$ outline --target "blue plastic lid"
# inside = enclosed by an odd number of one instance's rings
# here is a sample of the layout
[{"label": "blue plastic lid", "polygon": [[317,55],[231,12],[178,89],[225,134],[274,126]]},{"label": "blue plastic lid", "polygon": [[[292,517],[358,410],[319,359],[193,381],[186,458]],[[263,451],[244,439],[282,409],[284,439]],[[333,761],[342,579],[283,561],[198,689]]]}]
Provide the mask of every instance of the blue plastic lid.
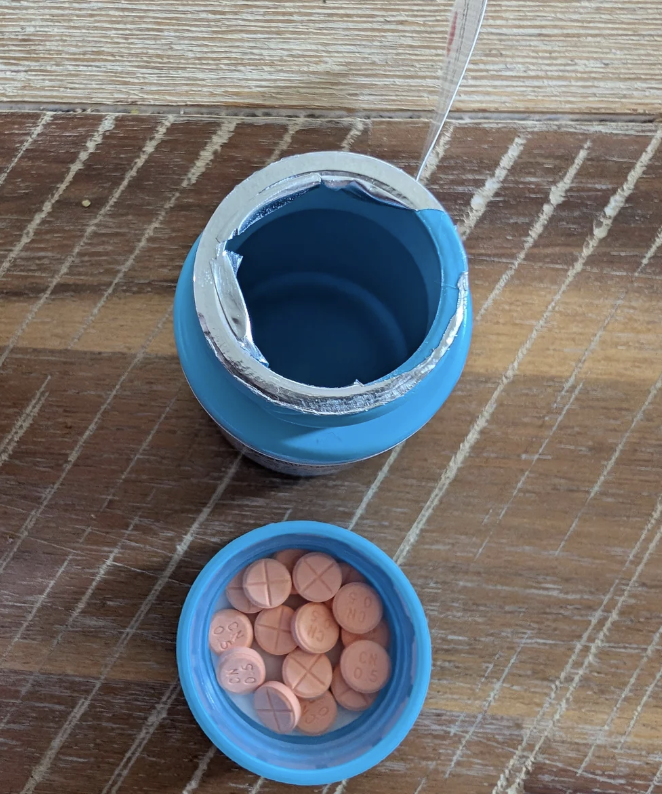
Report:
[{"label": "blue plastic lid", "polygon": [[[210,560],[196,580],[187,597],[180,620],[177,641],[177,657],[182,688],[194,716],[211,741],[232,760],[258,775],[280,782],[302,785],[323,785],[355,776],[378,764],[399,745],[411,729],[423,706],[431,674],[431,642],[426,618],[420,601],[408,579],[390,557],[365,538],[333,525],[309,521],[293,521],[270,525],[254,530],[231,542]],[[390,653],[392,665],[391,679],[372,706],[350,723],[321,736],[287,735],[275,734],[250,717],[217,683],[215,675],[216,658],[208,648],[208,628],[213,612],[226,605],[225,589],[231,578],[252,562],[286,548],[300,548],[328,553],[356,568],[380,594],[391,633]]]}]

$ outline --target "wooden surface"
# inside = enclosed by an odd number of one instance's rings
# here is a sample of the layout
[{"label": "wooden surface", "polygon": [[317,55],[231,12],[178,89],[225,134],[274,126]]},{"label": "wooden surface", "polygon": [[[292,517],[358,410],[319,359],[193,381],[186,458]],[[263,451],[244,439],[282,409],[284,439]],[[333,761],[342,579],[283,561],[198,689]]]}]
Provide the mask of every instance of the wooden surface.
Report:
[{"label": "wooden surface", "polygon": [[434,639],[434,672],[424,712],[403,745],[378,768],[326,794],[465,794],[661,793],[662,627],[660,592],[662,519],[662,130],[652,125],[457,124],[446,136],[427,181],[466,235],[477,324],[466,371],[447,404],[419,434],[392,452],[325,479],[296,480],[268,472],[241,458],[223,439],[185,385],[174,349],[170,319],[175,282],[185,254],[224,193],[256,168],[280,155],[323,148],[350,147],[413,169],[425,131],[421,122],[400,120],[190,119],[129,115],[11,113],[0,115],[0,786],[2,794],[283,793],[286,787],[258,779],[215,752],[191,717],[177,682],[174,645],[178,614],[191,583],[207,560],[230,539],[273,520],[312,518],[350,527],[395,555],[423,600]]},{"label": "wooden surface", "polygon": [[[224,106],[370,111],[429,110],[433,106],[448,27],[450,0],[208,0],[137,2],[133,0],[20,0],[0,0],[0,103],[134,104]],[[662,18],[660,0],[490,0],[485,26],[455,109],[465,111],[572,113],[659,113],[662,93]]]}]

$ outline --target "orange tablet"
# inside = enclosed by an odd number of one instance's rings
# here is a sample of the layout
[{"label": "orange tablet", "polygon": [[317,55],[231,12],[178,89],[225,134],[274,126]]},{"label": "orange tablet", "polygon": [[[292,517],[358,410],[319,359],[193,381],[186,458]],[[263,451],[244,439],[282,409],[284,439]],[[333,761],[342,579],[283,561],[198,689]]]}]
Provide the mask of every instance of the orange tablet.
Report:
[{"label": "orange tablet", "polygon": [[293,615],[291,625],[292,635],[299,646],[304,650],[310,653],[324,653],[331,650],[338,640],[340,629],[330,610],[322,604],[312,602],[302,605]]},{"label": "orange tablet", "polygon": [[227,691],[236,694],[243,694],[254,691],[265,681],[265,665],[259,654],[253,649],[245,647],[234,647],[221,654],[216,670],[217,680],[221,687]]},{"label": "orange tablet", "polygon": [[288,654],[296,648],[297,643],[293,637],[290,628],[294,614],[294,610],[287,606],[281,605],[272,609],[261,610],[256,619],[254,629],[256,642],[267,652],[277,656]]},{"label": "orange tablet", "polygon": [[338,704],[349,711],[362,711],[368,708],[373,703],[376,698],[376,693],[371,694],[358,692],[349,686],[343,677],[339,666],[334,669],[331,686],[331,691]]},{"label": "orange tablet", "polygon": [[301,557],[296,564],[293,571],[292,578],[297,591],[302,596],[309,601],[324,602],[335,596],[342,583],[342,576],[339,564],[329,555],[317,552],[312,552]]},{"label": "orange tablet", "polygon": [[333,613],[336,620],[341,627],[352,633],[363,634],[375,628],[382,618],[383,610],[381,599],[375,590],[367,584],[357,582],[344,585],[335,596],[333,604]]},{"label": "orange tablet", "polygon": [[284,682],[299,698],[312,699],[320,696],[329,688],[332,677],[331,663],[325,655],[308,653],[300,649],[296,649],[284,658],[282,673]]},{"label": "orange tablet", "polygon": [[232,647],[249,647],[253,640],[253,627],[248,617],[244,614],[234,609],[222,609],[213,615],[210,624],[208,639],[210,648],[215,654],[220,654]]},{"label": "orange tablet", "polygon": [[301,706],[298,699],[291,689],[282,683],[275,681],[265,682],[254,694],[254,707],[258,717],[265,726],[275,732],[283,734],[291,732],[297,725],[301,716]]},{"label": "orange tablet", "polygon": [[291,591],[292,581],[288,570],[283,564],[274,559],[266,558],[257,561],[248,566],[244,572],[243,579],[244,592],[249,600],[261,608],[272,608],[280,605],[287,599]]},{"label": "orange tablet", "polygon": [[301,700],[302,715],[297,727],[304,733],[310,735],[319,735],[328,731],[333,725],[337,716],[337,704],[331,692],[327,691],[319,697],[311,700]]},{"label": "orange tablet", "polygon": [[345,681],[355,690],[368,694],[375,693],[384,687],[390,678],[391,670],[390,657],[384,648],[376,643],[368,640],[359,640],[346,647],[341,656],[340,663],[340,670]]}]

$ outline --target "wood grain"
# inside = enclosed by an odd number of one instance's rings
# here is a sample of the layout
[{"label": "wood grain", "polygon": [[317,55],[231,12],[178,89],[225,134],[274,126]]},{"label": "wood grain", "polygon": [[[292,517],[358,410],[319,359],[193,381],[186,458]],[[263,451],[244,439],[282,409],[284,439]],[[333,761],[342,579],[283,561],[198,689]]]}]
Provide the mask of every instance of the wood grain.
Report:
[{"label": "wood grain", "polygon": [[[433,106],[448,25],[450,0],[410,0],[406,4],[379,0],[225,0],[221,3],[209,0],[142,2],[117,0],[56,2],[0,0],[0,102],[26,103],[194,105],[370,111],[429,111]],[[484,30],[455,108],[464,111],[576,113],[659,113],[662,90],[662,25],[658,0],[624,3],[620,0],[552,0],[543,3],[526,0],[490,0]]]},{"label": "wood grain", "polygon": [[659,611],[662,522],[662,130],[649,124],[454,123],[429,185],[465,232],[477,321],[467,369],[446,405],[420,433],[392,452],[329,478],[300,481],[262,470],[230,449],[186,387],[170,332],[172,297],[183,257],[220,199],[234,184],[277,155],[344,146],[414,169],[426,129],[418,120],[329,120],[229,117],[188,118],[131,115],[0,113],[0,742],[2,794],[284,792],[286,787],[256,778],[211,748],[187,708],[177,682],[174,647],[177,620],[188,589],[205,562],[226,542],[254,527],[289,516],[347,525],[394,555],[422,597],[434,640],[434,674],[424,712],[404,744],[379,767],[325,793],[464,794],[658,793],[660,789],[662,626]]}]

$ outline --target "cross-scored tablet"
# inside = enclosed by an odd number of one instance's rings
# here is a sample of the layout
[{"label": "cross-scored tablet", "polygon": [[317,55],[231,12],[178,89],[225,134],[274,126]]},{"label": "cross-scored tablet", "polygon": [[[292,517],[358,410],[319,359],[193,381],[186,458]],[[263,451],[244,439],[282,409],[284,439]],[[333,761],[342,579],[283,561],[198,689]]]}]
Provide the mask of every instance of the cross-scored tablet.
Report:
[{"label": "cross-scored tablet", "polygon": [[294,584],[298,593],[309,601],[318,602],[323,602],[333,598],[338,591],[342,583],[342,575],[339,564],[330,556],[322,553],[314,552],[305,555],[299,559],[294,568],[292,576]]},{"label": "cross-scored tablet", "polygon": [[272,609],[266,609],[260,612],[256,619],[254,628],[255,638],[260,646],[270,654],[279,655],[286,655],[295,649],[297,645],[290,628],[294,614],[294,610],[287,606],[281,605]]},{"label": "cross-scored tablet", "polygon": [[283,663],[283,681],[299,698],[312,699],[320,696],[329,688],[332,677],[332,670],[331,663],[325,655],[308,653],[300,649],[296,649],[286,657]]},{"label": "cross-scored tablet", "polygon": [[264,558],[253,563],[244,571],[243,582],[244,592],[250,601],[262,609],[276,607],[283,603],[290,595],[292,582],[289,572],[283,564],[271,558]]},{"label": "cross-scored tablet", "polygon": [[260,611],[261,607],[251,602],[244,591],[243,582],[244,571],[242,570],[230,581],[226,588],[225,593],[228,600],[233,608],[246,614],[256,613]]},{"label": "cross-scored tablet", "polygon": [[262,685],[255,693],[253,702],[256,713],[261,722],[268,728],[278,733],[289,733],[296,727],[301,716],[301,706],[298,699],[289,687],[279,682],[271,681]]}]

